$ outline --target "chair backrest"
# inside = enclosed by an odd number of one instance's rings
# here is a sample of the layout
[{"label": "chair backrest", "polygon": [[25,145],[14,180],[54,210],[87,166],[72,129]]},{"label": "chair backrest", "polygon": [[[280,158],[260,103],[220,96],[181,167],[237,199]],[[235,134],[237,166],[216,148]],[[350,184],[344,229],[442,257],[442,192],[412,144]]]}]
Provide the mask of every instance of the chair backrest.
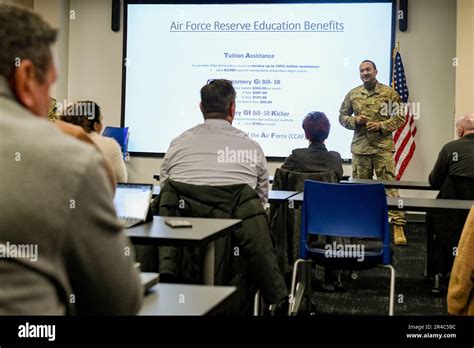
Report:
[{"label": "chair backrest", "polygon": [[[291,265],[298,259],[299,254],[301,216],[301,209],[298,205],[292,209],[288,209],[286,204],[271,204],[270,209],[270,225],[274,240],[279,266],[284,275],[291,269]],[[277,168],[275,173],[272,190],[303,191],[305,180],[313,180],[325,182],[338,182],[337,174],[333,171],[325,172],[310,172],[312,173],[290,171],[281,168]]]},{"label": "chair backrest", "polygon": [[[214,279],[215,285],[234,285],[239,289],[230,302],[230,308],[237,313],[249,313],[251,309],[250,305],[256,291],[255,278],[252,274],[255,270],[249,268],[250,256],[246,253],[249,248],[258,248],[261,252],[265,252],[264,246],[268,245],[268,251],[267,255],[273,252],[266,213],[260,202],[260,198],[255,190],[247,184],[239,184],[218,186],[196,185],[179,182],[168,179],[161,190],[157,208],[160,216],[180,216],[214,218],[225,218],[242,219],[242,226],[237,230],[214,241]],[[185,282],[196,283],[201,282],[203,253],[203,248],[195,248],[187,247],[178,252],[173,247],[160,247],[159,256],[160,270],[177,267],[179,273]],[[240,254],[244,257],[234,257],[235,246],[239,246]],[[258,275],[260,280],[264,279],[271,271],[266,275]]]},{"label": "chair backrest", "polygon": [[389,263],[390,257],[390,231],[388,221],[388,211],[385,192],[383,184],[357,184],[349,185],[325,183],[313,181],[305,181],[301,228],[300,243],[300,256],[306,258],[306,247],[308,235],[320,235],[340,237],[373,238],[383,241],[384,254],[384,263]]},{"label": "chair backrest", "polygon": [[107,126],[104,130],[102,134],[104,136],[114,138],[119,144],[121,146],[122,152],[124,155],[127,153],[128,149],[129,131],[128,127],[123,128],[117,127],[113,127]]},{"label": "chair backrest", "polygon": [[273,186],[272,184],[272,189],[279,190],[302,191],[304,188],[304,184],[305,180],[312,180],[326,182],[330,182],[337,183],[338,181],[336,173],[334,171],[322,172],[314,172],[308,173],[291,171],[280,168],[277,168],[275,172]]},{"label": "chair backrest", "polygon": [[452,182],[454,193],[454,199],[469,200],[474,200],[474,177],[464,177],[460,176],[450,175],[450,178]]}]

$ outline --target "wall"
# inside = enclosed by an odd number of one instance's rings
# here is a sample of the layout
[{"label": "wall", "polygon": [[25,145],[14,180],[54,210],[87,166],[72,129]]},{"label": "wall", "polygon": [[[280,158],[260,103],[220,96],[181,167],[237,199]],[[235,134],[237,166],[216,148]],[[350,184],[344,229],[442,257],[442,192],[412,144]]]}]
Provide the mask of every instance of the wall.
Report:
[{"label": "wall", "polygon": [[69,56],[69,23],[70,19],[69,14],[69,0],[34,0],[33,10],[39,13],[55,28],[60,28],[56,42],[53,47],[53,55],[55,59],[57,69],[58,77],[51,90],[50,94],[60,102],[68,98],[68,78]]},{"label": "wall", "polygon": [[1,0],[0,3],[12,3],[18,5],[24,6],[28,8],[33,9],[34,7],[34,0]]},{"label": "wall", "polygon": [[69,9],[75,12],[75,19],[71,19],[69,29],[69,73],[68,96],[71,101],[91,99],[97,102],[101,107],[106,125],[120,126],[122,40],[122,32],[115,33],[111,31],[111,0],[71,0]]},{"label": "wall", "polygon": [[[453,139],[455,80],[455,69],[452,64],[452,60],[456,53],[456,0],[409,0],[409,9],[408,30],[404,33],[397,31],[397,38],[400,42],[402,59],[404,64],[411,101],[420,103],[421,115],[417,122],[416,148],[415,153],[402,179],[407,180],[426,181],[443,144]],[[429,192],[404,191],[400,193],[405,196],[422,196],[431,197],[435,195]]]},{"label": "wall", "polygon": [[69,59],[68,55],[69,47],[69,0],[0,0],[0,3],[11,3],[29,8],[40,14],[49,24],[55,28],[60,28],[56,42],[53,46],[52,50],[57,69],[58,77],[56,81],[51,88],[50,95],[54,97],[59,101],[67,99],[68,95],[68,67]]},{"label": "wall", "polygon": [[[421,116],[418,121],[417,148],[413,159],[403,178],[405,180],[426,180],[442,145],[453,138],[453,131],[455,83],[455,69],[451,63],[456,54],[456,0],[409,0],[409,30],[404,33],[397,32],[411,96],[411,100],[421,104]],[[70,0],[70,7],[76,11],[76,18],[69,23],[69,46],[68,95],[71,100],[90,98],[96,100],[102,107],[105,117],[105,124],[120,126],[122,44],[123,24],[120,33],[113,33],[110,28],[111,0]],[[136,182],[153,182],[152,175],[159,172],[161,159],[133,157],[127,165],[130,180]],[[273,173],[280,163],[269,163],[269,172]],[[361,44],[370,45],[370,38],[361,38]],[[464,35],[457,40],[461,42],[472,39]],[[461,6],[469,6],[472,0],[459,0],[466,3]],[[345,174],[350,174],[350,166],[344,166]],[[462,29],[469,28],[469,24],[464,24]]]},{"label": "wall", "polygon": [[456,100],[455,104],[456,116],[460,117],[468,113],[474,113],[474,1],[470,0],[458,0],[457,11],[457,46],[456,55],[459,64],[456,70]]}]

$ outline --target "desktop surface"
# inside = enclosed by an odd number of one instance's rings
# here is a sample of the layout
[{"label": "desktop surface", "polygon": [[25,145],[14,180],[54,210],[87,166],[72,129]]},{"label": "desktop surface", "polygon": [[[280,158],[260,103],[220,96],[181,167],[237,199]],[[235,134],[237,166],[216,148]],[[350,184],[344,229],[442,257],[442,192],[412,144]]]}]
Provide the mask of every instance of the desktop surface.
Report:
[{"label": "desktop surface", "polygon": [[150,289],[149,293],[144,298],[142,307],[138,315],[161,315],[165,316],[180,315],[204,315],[209,313],[232,295],[236,291],[236,287],[222,286],[212,286],[181,284],[159,284]]},{"label": "desktop surface", "polygon": [[[190,218],[181,217],[154,216],[154,221],[136,226],[126,231],[127,234],[135,244],[150,244],[180,246],[199,246],[223,236],[224,234],[241,226],[241,220],[237,219]],[[183,219],[191,222],[192,227],[188,228],[172,228],[164,222],[169,219]]]}]

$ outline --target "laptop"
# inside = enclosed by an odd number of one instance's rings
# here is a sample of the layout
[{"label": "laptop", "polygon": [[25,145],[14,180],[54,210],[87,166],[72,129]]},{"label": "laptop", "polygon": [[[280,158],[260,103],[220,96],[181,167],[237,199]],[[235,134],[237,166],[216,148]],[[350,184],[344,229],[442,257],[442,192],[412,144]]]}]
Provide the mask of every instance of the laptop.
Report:
[{"label": "laptop", "polygon": [[117,185],[114,200],[114,204],[118,218],[123,224],[125,228],[130,228],[146,221],[153,191],[153,184],[118,183]]}]

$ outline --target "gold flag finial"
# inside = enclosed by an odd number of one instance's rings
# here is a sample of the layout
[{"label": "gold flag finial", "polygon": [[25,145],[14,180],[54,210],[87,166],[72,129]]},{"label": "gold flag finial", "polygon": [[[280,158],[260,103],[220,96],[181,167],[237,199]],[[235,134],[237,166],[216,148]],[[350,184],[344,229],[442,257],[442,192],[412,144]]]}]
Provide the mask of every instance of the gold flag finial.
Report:
[{"label": "gold flag finial", "polygon": [[392,72],[392,81],[391,86],[392,84],[392,89],[396,90],[395,89],[395,58],[398,51],[399,53],[400,47],[400,43],[398,40],[393,50],[392,59],[393,57],[392,65],[393,63]]},{"label": "gold flag finial", "polygon": [[395,60],[396,53],[399,52],[400,48],[400,43],[401,42],[397,41],[395,46],[393,50],[393,54],[392,55]]}]

